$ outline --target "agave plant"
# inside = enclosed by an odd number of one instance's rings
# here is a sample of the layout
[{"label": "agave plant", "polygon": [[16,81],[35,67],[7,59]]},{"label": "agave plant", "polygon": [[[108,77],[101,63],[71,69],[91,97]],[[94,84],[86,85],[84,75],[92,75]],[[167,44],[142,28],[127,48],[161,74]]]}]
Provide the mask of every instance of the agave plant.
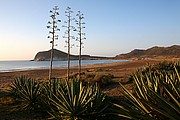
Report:
[{"label": "agave plant", "polygon": [[45,96],[49,98],[51,98],[53,95],[54,93],[56,95],[57,94],[57,90],[61,88],[63,88],[64,90],[65,86],[65,81],[63,79],[59,79],[55,78],[53,79],[51,79],[51,83],[45,83],[43,86],[43,91],[42,89],[44,96]]},{"label": "agave plant", "polygon": [[163,72],[159,71],[158,75],[156,72],[152,72],[150,68],[145,74],[143,71],[137,71],[133,76],[136,86],[136,90],[135,88],[134,94],[130,93],[121,83],[120,85],[124,92],[123,92],[128,101],[128,103],[122,104],[113,104],[119,108],[119,110],[116,110],[117,114],[118,115],[126,118],[133,119],[170,119],[175,120],[180,118],[180,82],[179,71],[174,66],[174,71],[168,71],[163,70]]},{"label": "agave plant", "polygon": [[41,106],[43,106],[43,110],[45,111],[49,111],[50,110],[51,102],[50,104],[50,99],[54,99],[54,95],[57,95],[57,91],[61,88],[64,89],[65,87],[65,83],[63,82],[66,82],[62,79],[57,79],[53,78],[55,79],[51,79],[51,83],[45,83],[42,88],[41,101]]},{"label": "agave plant", "polygon": [[21,77],[16,77],[15,79],[10,86],[11,89],[10,92],[14,97],[17,102],[19,103],[17,107],[20,109],[31,110],[37,109],[39,105],[39,101],[41,96],[40,97],[41,91],[41,85],[36,81],[26,76],[19,76]]},{"label": "agave plant", "polygon": [[91,119],[95,117],[97,118],[102,116],[105,115],[105,111],[107,110],[108,106],[108,101],[103,94],[97,87],[98,86],[87,86],[89,85],[83,86],[82,81],[73,79],[74,80],[72,80],[68,82],[65,80],[60,80],[63,81],[58,83],[60,84],[55,94],[53,91],[52,95],[54,96],[49,97],[50,103],[49,101],[51,110],[49,111],[48,111],[51,116],[52,119],[73,119],[71,120],[78,119],[85,119],[89,118]]}]

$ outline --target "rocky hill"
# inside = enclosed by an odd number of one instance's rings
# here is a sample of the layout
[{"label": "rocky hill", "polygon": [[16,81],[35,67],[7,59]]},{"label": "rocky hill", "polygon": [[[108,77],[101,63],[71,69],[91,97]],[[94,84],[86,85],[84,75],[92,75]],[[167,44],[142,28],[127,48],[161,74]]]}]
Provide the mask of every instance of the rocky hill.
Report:
[{"label": "rocky hill", "polygon": [[[48,61],[50,60],[50,56],[51,50],[47,50],[49,51],[43,51],[39,52],[36,54],[34,59],[32,60],[37,61]],[[62,51],[55,49],[54,50],[54,55],[53,60],[67,60],[68,56],[68,54]],[[91,59],[110,59],[112,58],[106,57],[93,56],[87,55],[82,55],[82,59],[90,60]],[[79,58],[79,56],[77,55],[70,55],[71,60],[78,60]]]},{"label": "rocky hill", "polygon": [[[144,59],[148,58],[163,57],[176,57],[180,58],[180,45],[172,45],[174,46],[166,47],[160,47],[156,46],[145,50],[135,49],[129,53],[116,55],[115,57],[104,57],[94,56],[86,55],[82,55],[82,59],[90,60],[94,59],[98,60],[96,59]],[[36,54],[34,59],[32,60],[39,61],[49,61],[50,59],[50,52],[52,51],[48,50],[50,51],[45,51],[39,52]],[[64,52],[56,49],[54,49],[54,60],[67,60],[68,54]],[[78,60],[79,56],[77,55],[70,55],[72,61],[73,60]]]},{"label": "rocky hill", "polygon": [[124,54],[120,54],[115,57],[117,59],[122,59],[137,58],[139,59],[144,58],[160,57],[180,57],[180,45],[172,45],[174,46],[166,47],[160,47],[156,46],[148,49],[146,50],[144,50],[136,49],[128,53]]}]

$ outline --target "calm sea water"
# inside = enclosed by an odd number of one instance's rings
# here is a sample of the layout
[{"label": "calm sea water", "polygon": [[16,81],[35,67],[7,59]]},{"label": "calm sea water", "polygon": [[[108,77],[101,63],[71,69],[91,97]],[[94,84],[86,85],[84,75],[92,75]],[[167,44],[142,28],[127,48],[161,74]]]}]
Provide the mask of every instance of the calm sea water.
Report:
[{"label": "calm sea water", "polygon": [[[0,61],[0,72],[9,72],[14,71],[27,70],[40,69],[44,69],[49,68],[50,64],[50,62],[48,61]],[[117,62],[125,62],[128,60],[82,60],[82,65],[97,64],[101,64]],[[67,61],[53,61],[53,68],[59,68],[66,67],[67,65]],[[71,62],[71,66],[78,66],[78,60],[74,60],[72,61]]]}]

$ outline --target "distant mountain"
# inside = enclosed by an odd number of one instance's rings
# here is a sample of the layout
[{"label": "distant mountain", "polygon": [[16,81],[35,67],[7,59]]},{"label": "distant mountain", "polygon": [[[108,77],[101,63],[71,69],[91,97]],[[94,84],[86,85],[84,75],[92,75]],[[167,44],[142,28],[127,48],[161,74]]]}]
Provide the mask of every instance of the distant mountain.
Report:
[{"label": "distant mountain", "polygon": [[[157,57],[180,57],[180,45],[172,45],[174,46],[166,47],[160,47],[156,46],[145,50],[135,49],[129,53],[116,55],[115,57],[102,57],[98,56],[82,55],[82,59],[89,60],[96,59],[94,60],[103,59],[141,59]],[[38,52],[35,56],[34,61],[48,61],[50,60],[50,56],[51,50],[47,50],[49,51],[44,51]],[[62,51],[55,49],[54,50],[54,55],[53,60],[67,60],[68,56],[68,54]],[[78,60],[79,58],[79,56],[77,55],[70,55],[71,60]]]},{"label": "distant mountain", "polygon": [[[51,50],[47,50],[49,51],[44,51],[38,52],[35,56],[34,61],[48,61],[50,60]],[[67,60],[68,58],[68,54],[62,51],[55,49],[54,50],[54,55],[53,60]],[[81,55],[82,59],[90,60],[91,59],[112,59],[108,57],[91,56],[89,55],[82,55],[82,57]],[[77,60],[79,59],[79,55],[70,55],[71,60]]]},{"label": "distant mountain", "polygon": [[166,47],[160,47],[156,46],[148,49],[146,50],[144,50],[136,49],[128,53],[124,54],[120,54],[115,57],[117,59],[121,59],[136,58],[148,58],[164,56],[165,57],[171,56],[176,57],[180,57],[180,46],[178,45],[172,45],[174,46]]}]

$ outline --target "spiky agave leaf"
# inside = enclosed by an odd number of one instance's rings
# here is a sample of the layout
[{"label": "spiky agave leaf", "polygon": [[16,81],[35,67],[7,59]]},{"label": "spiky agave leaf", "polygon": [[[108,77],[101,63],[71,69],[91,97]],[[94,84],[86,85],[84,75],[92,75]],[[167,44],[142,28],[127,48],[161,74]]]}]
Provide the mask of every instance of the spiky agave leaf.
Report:
[{"label": "spiky agave leaf", "polygon": [[65,80],[63,79],[59,79],[55,78],[57,79],[53,79],[52,78],[51,83],[52,84],[48,83],[43,84],[41,98],[41,103],[43,107],[43,108],[45,111],[49,111],[50,110],[50,106],[53,104],[50,103],[50,99],[54,99],[54,95],[57,95],[58,94],[58,90],[62,88],[62,89],[66,90],[64,89],[65,87]]},{"label": "spiky agave leaf", "polygon": [[97,117],[101,116],[107,107],[107,104],[105,107],[104,102],[105,101],[106,101],[102,94],[102,92],[98,91],[98,90],[97,86],[88,86],[90,85],[83,86],[82,81],[74,79],[69,82],[66,81],[65,84],[65,88],[62,87],[62,86],[57,90],[57,94],[53,94],[53,96],[54,97],[50,98],[51,107],[51,111],[49,111],[50,115],[55,119],[77,119],[90,118],[94,117],[94,114],[98,115],[95,117]]},{"label": "spiky agave leaf", "polygon": [[[177,106],[172,103],[167,99],[166,99],[162,96],[159,94],[158,94],[151,89],[148,88],[149,92],[148,93],[150,94],[148,94],[151,99],[153,99],[153,104],[151,101],[151,103],[147,101],[143,101],[144,103],[145,104],[150,107],[151,107],[152,111],[156,111],[155,112],[163,115],[163,116],[168,118],[172,120],[177,120],[180,116],[179,117],[180,113],[180,107],[178,104]],[[171,99],[174,99],[173,95],[171,95],[169,96],[173,98]],[[168,89],[167,92],[169,93]],[[179,102],[178,103],[179,105]]]},{"label": "spiky agave leaf", "polygon": [[22,75],[23,76],[15,77],[14,81],[10,84],[10,90],[9,91],[11,95],[12,93],[13,97],[16,97],[17,99],[19,91],[21,91],[23,86],[24,85],[26,81],[30,79],[28,76]]},{"label": "spiky agave leaf", "polygon": [[17,102],[19,103],[18,105],[19,109],[29,109],[27,110],[37,109],[39,105],[40,96],[41,92],[41,86],[37,81],[30,78],[26,76],[20,76],[19,78],[18,76],[12,84],[11,87],[11,92],[14,96],[15,97]]},{"label": "spiky agave leaf", "polygon": [[[130,119],[170,119],[174,120],[180,118],[180,102],[179,104],[180,98],[179,96],[180,92],[180,79],[178,70],[177,70],[175,66],[174,72],[171,68],[173,68],[172,66],[166,65],[162,66],[160,66],[160,68],[157,68],[162,70],[162,72],[160,71],[159,70],[157,75],[156,70],[153,69],[155,68],[150,67],[147,72],[142,71],[138,71],[134,76],[134,79],[137,87],[135,90],[134,94],[130,93],[121,83],[120,85],[124,92],[123,92],[129,103],[121,104],[122,105],[114,104],[119,109],[114,111],[116,111],[117,115]],[[170,70],[169,72],[164,69],[162,69],[165,66],[167,70],[171,69]],[[143,112],[147,110],[147,112]]]},{"label": "spiky agave leaf", "polygon": [[[113,104],[119,108],[119,112],[118,110],[114,110],[116,111],[118,116],[120,116],[131,119],[140,119],[142,118],[152,120],[150,119],[154,119],[154,117],[150,114],[151,110],[150,112],[149,109],[142,103],[140,99],[137,98],[129,91],[120,83],[120,85],[122,88],[124,92],[122,93],[124,94],[126,98],[131,104],[128,104],[127,102],[127,104],[123,106],[124,105]],[[142,99],[144,99],[143,97]]]},{"label": "spiky agave leaf", "polygon": [[82,86],[82,82],[78,81],[77,82],[73,80],[69,85],[66,81],[66,86],[65,90],[61,88],[58,90],[58,94],[56,96],[54,93],[54,98],[56,99],[50,99],[50,100],[54,106],[57,106],[59,113],[59,115],[67,118],[69,115],[69,118],[73,117],[78,116],[78,112],[83,114],[85,107],[92,98],[90,97],[93,95],[89,95],[90,89]]}]

